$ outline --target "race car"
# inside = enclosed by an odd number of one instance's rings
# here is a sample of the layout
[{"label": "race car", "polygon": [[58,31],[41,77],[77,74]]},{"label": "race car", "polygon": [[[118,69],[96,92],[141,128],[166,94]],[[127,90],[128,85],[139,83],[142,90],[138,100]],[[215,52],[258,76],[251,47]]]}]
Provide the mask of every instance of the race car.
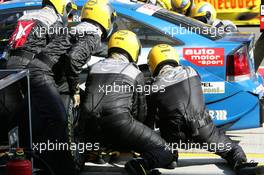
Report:
[{"label": "race car", "polygon": [[[206,104],[210,114],[216,125],[226,130],[232,130],[261,127],[263,116],[262,112],[263,110],[262,99],[264,90],[262,78],[254,70],[254,58],[253,54],[254,34],[250,33],[227,33],[217,30],[194,19],[148,4],[141,4],[122,0],[118,1],[111,1],[118,14],[114,30],[127,29],[136,33],[142,44],[142,49],[138,64],[143,71],[147,71],[147,57],[148,53],[153,46],[157,44],[163,43],[172,45],[178,51],[180,58],[180,64],[193,67],[200,74]],[[16,1],[6,2],[0,5],[0,36],[2,51],[5,46],[17,19],[24,13],[29,13],[33,10],[41,7],[41,1],[37,0]],[[104,58],[93,57],[89,63],[91,65],[99,60]],[[80,10],[85,1],[79,0],[77,3]],[[73,19],[78,23],[79,19],[78,13]]]}]

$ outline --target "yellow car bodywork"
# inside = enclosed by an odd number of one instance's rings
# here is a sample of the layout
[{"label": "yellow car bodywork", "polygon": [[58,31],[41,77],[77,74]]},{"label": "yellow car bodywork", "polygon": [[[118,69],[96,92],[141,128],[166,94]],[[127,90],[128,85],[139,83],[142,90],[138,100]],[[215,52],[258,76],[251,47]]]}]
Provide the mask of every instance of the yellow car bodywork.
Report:
[{"label": "yellow car bodywork", "polygon": [[236,25],[259,25],[260,23],[259,17],[260,15],[260,1],[262,0],[194,0],[195,4],[196,3],[203,1],[211,3],[216,8],[217,12],[217,18],[225,20],[229,20],[233,21]]}]

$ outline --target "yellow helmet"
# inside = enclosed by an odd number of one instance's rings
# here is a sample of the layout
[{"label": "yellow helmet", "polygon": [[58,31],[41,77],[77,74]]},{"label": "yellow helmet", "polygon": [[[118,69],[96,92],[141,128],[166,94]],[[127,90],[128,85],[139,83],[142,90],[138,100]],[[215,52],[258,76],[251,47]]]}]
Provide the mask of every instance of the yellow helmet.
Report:
[{"label": "yellow helmet", "polygon": [[113,51],[117,51],[120,50],[124,51],[129,55],[130,59],[130,61],[137,63],[139,54],[140,54],[141,48],[141,44],[135,33],[132,32],[128,30],[120,30],[116,32],[110,37],[110,39],[108,43],[108,52],[110,55]]},{"label": "yellow helmet", "polygon": [[77,10],[77,5],[72,1],[74,0],[43,0],[43,6],[48,5],[48,4],[53,6],[58,14],[62,16],[68,15],[72,10]]},{"label": "yellow helmet", "polygon": [[173,10],[177,12],[182,14],[186,14],[186,12],[187,12],[189,8],[191,8],[192,5],[191,0],[171,0],[171,2]]},{"label": "yellow helmet", "polygon": [[156,3],[157,5],[165,9],[170,10],[172,9],[171,0],[157,0]]},{"label": "yellow helmet", "polygon": [[179,56],[175,49],[171,46],[166,44],[158,44],[151,49],[148,55],[148,62],[149,68],[154,77],[155,76],[156,76],[162,65],[167,64],[179,65],[178,64],[179,60]]},{"label": "yellow helmet", "polygon": [[191,13],[191,17],[192,17],[201,21],[208,24],[212,24],[215,20],[217,15],[216,9],[211,4],[207,2],[201,2],[197,4],[196,5],[192,10]]},{"label": "yellow helmet", "polygon": [[100,25],[104,31],[103,30],[105,38],[106,37],[110,35],[112,31],[113,27],[113,24],[116,18],[116,13],[112,6],[108,3],[108,0],[90,0],[86,2],[82,9],[81,16],[81,20],[84,21],[88,20],[89,21],[93,21]]}]

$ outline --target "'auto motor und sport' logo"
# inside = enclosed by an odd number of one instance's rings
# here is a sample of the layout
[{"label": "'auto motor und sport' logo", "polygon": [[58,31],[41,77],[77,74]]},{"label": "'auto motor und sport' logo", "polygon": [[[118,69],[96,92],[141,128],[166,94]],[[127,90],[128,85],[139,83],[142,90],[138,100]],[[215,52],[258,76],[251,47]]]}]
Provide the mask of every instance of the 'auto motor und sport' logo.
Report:
[{"label": "'auto motor und sport' logo", "polygon": [[198,66],[224,66],[224,48],[183,48],[183,57],[190,62]]}]

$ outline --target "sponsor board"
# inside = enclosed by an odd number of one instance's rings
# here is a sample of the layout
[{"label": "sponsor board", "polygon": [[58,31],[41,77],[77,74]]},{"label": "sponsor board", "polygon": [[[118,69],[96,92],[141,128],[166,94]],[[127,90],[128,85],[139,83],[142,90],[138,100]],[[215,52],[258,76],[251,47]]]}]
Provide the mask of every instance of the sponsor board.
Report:
[{"label": "sponsor board", "polygon": [[195,5],[196,4],[202,1],[208,2],[210,3],[216,8],[217,12],[217,18],[221,19],[222,20],[230,20],[236,24],[237,25],[259,25],[259,14],[260,8],[259,4],[261,4],[261,0],[194,0]]},{"label": "sponsor board", "polygon": [[224,66],[224,48],[183,48],[183,57],[190,62],[195,65],[200,66]]},{"label": "sponsor board", "polygon": [[227,111],[225,110],[209,110],[209,114],[212,119],[215,120],[227,120]]},{"label": "sponsor board", "polygon": [[217,10],[223,9],[227,10],[228,9],[232,10],[237,9],[252,8],[252,6],[258,5],[258,4],[257,0],[194,0],[196,4],[202,1],[208,2],[212,4]]},{"label": "sponsor board", "polygon": [[204,94],[220,94],[225,93],[225,82],[202,82],[201,85],[202,85],[202,89]]}]

